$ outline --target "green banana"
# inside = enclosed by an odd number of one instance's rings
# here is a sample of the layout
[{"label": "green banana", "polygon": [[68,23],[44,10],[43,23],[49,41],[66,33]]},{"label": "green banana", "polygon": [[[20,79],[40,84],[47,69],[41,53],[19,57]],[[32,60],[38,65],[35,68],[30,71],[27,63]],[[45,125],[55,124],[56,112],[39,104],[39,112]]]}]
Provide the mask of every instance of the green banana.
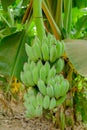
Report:
[{"label": "green banana", "polygon": [[33,79],[34,84],[37,85],[37,84],[39,77],[38,67],[36,65],[34,69],[33,67],[32,73]]},{"label": "green banana", "polygon": [[22,81],[27,87],[34,86],[34,84],[32,76],[30,71],[25,71],[27,72],[21,72],[21,75],[20,76]]},{"label": "green banana", "polygon": [[39,47],[41,51],[41,46],[42,44],[39,38],[36,36],[34,40],[34,43],[36,43],[40,46]]},{"label": "green banana", "polygon": [[41,78],[38,82],[38,87],[40,92],[44,95],[46,95],[46,86],[44,82],[43,80],[42,82]]},{"label": "green banana", "polygon": [[42,106],[43,106],[43,97],[41,93],[39,92],[36,97],[36,101],[37,105]]},{"label": "green banana", "polygon": [[34,43],[32,46],[33,56],[34,54],[34,60],[35,62],[38,61],[39,57],[37,49],[39,49],[37,47],[37,43]]},{"label": "green banana", "polygon": [[40,70],[40,79],[44,81],[45,83],[47,74],[46,71],[45,66],[43,65]]},{"label": "green banana", "polygon": [[30,104],[26,104],[26,101],[24,104],[25,108],[26,106],[27,112],[28,113],[26,113],[28,117],[32,118],[35,117],[35,110],[34,106]]},{"label": "green banana", "polygon": [[41,48],[42,50],[43,59],[44,61],[48,61],[50,56],[48,45],[45,43],[43,43]]},{"label": "green banana", "polygon": [[[62,88],[61,92],[61,96],[64,96],[67,92],[69,88],[69,84],[68,80],[64,79],[61,83],[61,90]],[[62,90],[63,90],[63,91],[62,92]]]},{"label": "green banana", "polygon": [[42,56],[40,47],[38,43],[34,43],[32,47],[33,53],[34,53],[34,57],[37,57],[35,58],[37,62],[38,59],[42,59]]},{"label": "green banana", "polygon": [[27,71],[25,74],[26,79],[28,84],[28,86],[34,86],[36,84],[34,84],[32,75],[31,71]]},{"label": "green banana", "polygon": [[57,73],[61,73],[64,67],[64,60],[61,58],[59,58],[59,59],[55,64],[56,71]]},{"label": "green banana", "polygon": [[50,69],[50,65],[48,61],[47,60],[44,66],[47,74],[47,77]]},{"label": "green banana", "polygon": [[25,64],[24,62],[23,71],[29,71],[30,69],[30,63],[29,65],[27,62]]},{"label": "green banana", "polygon": [[40,59],[37,63],[38,71],[40,71],[40,70],[43,65],[41,60]]},{"label": "green banana", "polygon": [[24,85],[28,86],[28,82],[26,78],[26,74],[23,72],[21,72],[20,76],[21,80]]},{"label": "green banana", "polygon": [[66,88],[65,90],[66,94],[68,92],[70,85],[69,87],[69,83],[68,80],[64,79]]},{"label": "green banana", "polygon": [[57,52],[56,45],[52,45],[50,49],[50,62],[52,63],[56,61],[57,57]]},{"label": "green banana", "polygon": [[47,37],[43,37],[42,42],[42,44],[46,43],[49,49],[50,46],[48,45],[50,45],[48,41],[48,35]]},{"label": "green banana", "polygon": [[48,109],[50,104],[50,97],[47,95],[45,95],[43,102],[43,107],[44,109]]},{"label": "green banana", "polygon": [[31,61],[30,65],[30,69],[31,73],[32,71],[36,66],[36,63],[33,61]]},{"label": "green banana", "polygon": [[61,84],[56,83],[54,86],[54,94],[56,99],[57,99],[61,96],[63,95],[61,95],[63,90],[61,86]]},{"label": "green banana", "polygon": [[62,45],[60,41],[58,41],[56,42],[57,54],[57,58],[60,58],[62,55],[62,50],[63,52],[62,47]]},{"label": "green banana", "polygon": [[47,94],[49,97],[53,97],[54,95],[54,90],[52,85],[48,85],[46,89],[47,93]]},{"label": "green banana", "polygon": [[35,116],[38,117],[42,116],[43,110],[42,106],[37,106],[35,112]]},{"label": "green banana", "polygon": [[53,45],[55,46],[56,45],[56,41],[57,41],[55,37],[52,35],[50,35],[50,50]]},{"label": "green banana", "polygon": [[34,60],[35,60],[33,52],[32,47],[27,44],[25,44],[25,50],[28,56],[31,61]]},{"label": "green banana", "polygon": [[52,97],[50,102],[49,109],[51,110],[55,108],[56,106],[56,99],[53,97]]},{"label": "green banana", "polygon": [[55,77],[56,73],[56,70],[54,65],[49,71],[48,73],[47,82],[47,84],[49,80],[53,77]]},{"label": "green banana", "polygon": [[34,106],[35,109],[37,105],[37,104],[35,95],[33,95],[28,98],[30,99],[28,99],[30,104]]},{"label": "green banana", "polygon": [[55,81],[54,78],[52,78],[48,80],[48,85],[50,85],[54,86],[55,85]]}]

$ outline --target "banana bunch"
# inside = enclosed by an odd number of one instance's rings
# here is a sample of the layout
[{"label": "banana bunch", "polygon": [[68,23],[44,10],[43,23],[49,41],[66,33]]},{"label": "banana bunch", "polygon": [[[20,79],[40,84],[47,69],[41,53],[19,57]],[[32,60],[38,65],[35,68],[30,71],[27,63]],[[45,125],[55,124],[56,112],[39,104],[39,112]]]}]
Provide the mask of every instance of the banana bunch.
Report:
[{"label": "banana bunch", "polygon": [[50,98],[55,97],[57,99],[63,96],[65,96],[69,89],[69,84],[68,80],[64,79],[65,78],[61,75],[55,75],[55,76],[49,79],[48,82],[46,89],[46,93]]},{"label": "banana bunch", "polygon": [[[36,72],[37,67],[36,69],[36,64],[33,60],[32,62],[25,63],[24,65],[23,72],[22,71],[20,76],[23,83],[27,86],[34,86],[35,84],[33,79],[33,75],[32,70],[34,70],[35,74]],[[35,76],[34,79],[36,78]],[[34,67],[35,69],[33,69]]]},{"label": "banana bunch", "polygon": [[64,48],[64,43],[62,40],[61,42],[57,40],[56,40],[54,36],[50,34],[47,35],[49,36],[44,37],[41,44],[40,39],[39,41],[38,37],[35,37],[35,38],[31,46],[27,44],[25,44],[25,48],[27,55],[30,60],[30,61],[34,61],[36,62],[40,59],[44,61],[50,61],[52,63],[54,62],[63,55],[64,51],[65,46]]},{"label": "banana bunch", "polygon": [[39,93],[35,93],[31,91],[33,90],[31,88],[28,92],[28,94],[27,92],[24,96],[24,105],[26,109],[26,116],[29,118],[39,117],[42,116],[43,112],[43,97],[39,91]]},{"label": "banana bunch", "polygon": [[28,57],[28,61],[24,64],[23,70],[21,73],[21,79],[24,84],[28,87],[30,88],[26,94],[24,96],[24,104],[26,108],[26,113],[27,117],[31,118],[35,117],[39,117],[43,114],[43,110],[52,110],[64,101],[67,92],[69,88],[69,84],[67,80],[65,79],[64,79],[63,75],[60,74],[63,69],[64,65],[64,60],[60,57],[63,55],[64,51],[64,45],[63,41],[59,42],[61,41],[56,40],[54,36],[50,34],[48,34],[46,38],[45,36],[42,41],[42,42],[36,37],[33,42],[31,46],[27,44],[25,44],[25,49]]},{"label": "banana bunch", "polygon": [[39,60],[40,59],[42,59],[41,44],[40,40],[36,37],[33,42],[32,46],[31,46],[27,44],[25,44],[25,48],[27,55],[30,60],[31,61],[35,61],[35,62]]},{"label": "banana bunch", "polygon": [[55,83],[54,88],[54,95],[57,100],[59,98],[65,96],[69,89],[69,82],[65,79],[63,79],[61,83],[57,82]]},{"label": "banana bunch", "polygon": [[44,38],[43,37],[41,49],[42,51],[43,60],[46,61],[50,61],[52,64],[54,62],[63,55],[64,51],[65,46],[64,48],[64,43],[62,40],[61,42],[57,40],[56,40],[54,36],[50,34],[48,34],[48,36]]},{"label": "banana bunch", "polygon": [[40,79],[46,83],[47,79],[48,78],[52,77],[52,74],[54,77],[54,74],[53,74],[55,70],[56,69],[52,69],[51,71],[50,64],[47,60],[47,62],[45,62],[44,66],[43,64],[41,60],[40,59],[37,63],[33,61],[30,62],[28,59],[28,63],[25,63],[23,68],[23,72],[21,72],[21,79],[23,83],[27,86],[34,86],[38,84],[38,80]]}]

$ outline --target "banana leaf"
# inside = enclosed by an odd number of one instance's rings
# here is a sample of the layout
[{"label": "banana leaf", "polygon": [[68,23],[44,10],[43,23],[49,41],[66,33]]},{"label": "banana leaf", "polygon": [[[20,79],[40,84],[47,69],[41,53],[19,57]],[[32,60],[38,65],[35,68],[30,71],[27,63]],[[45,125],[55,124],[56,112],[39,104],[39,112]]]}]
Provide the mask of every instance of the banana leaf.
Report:
[{"label": "banana leaf", "polygon": [[82,40],[78,39],[80,40],[65,40],[65,48],[66,54],[72,64],[76,70],[79,74],[85,77],[87,77],[87,40]]},{"label": "banana leaf", "polygon": [[27,58],[25,51],[25,44],[26,36],[25,31],[19,31],[21,32],[17,32],[8,36],[5,37],[5,39],[4,37],[0,43],[0,74],[4,75],[5,76],[10,76],[12,78],[14,76],[16,76],[19,80],[20,78],[20,72],[22,69],[23,65]]}]

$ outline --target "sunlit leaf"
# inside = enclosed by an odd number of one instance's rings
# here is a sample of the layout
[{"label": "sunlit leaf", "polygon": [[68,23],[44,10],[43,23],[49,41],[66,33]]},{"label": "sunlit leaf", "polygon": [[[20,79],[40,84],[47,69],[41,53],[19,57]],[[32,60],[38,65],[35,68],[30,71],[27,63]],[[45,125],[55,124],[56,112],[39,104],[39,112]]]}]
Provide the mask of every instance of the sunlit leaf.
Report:
[{"label": "sunlit leaf", "polygon": [[65,44],[66,54],[70,61],[73,65],[77,72],[83,76],[87,77],[87,41],[85,40],[67,40],[65,41],[66,43]]}]

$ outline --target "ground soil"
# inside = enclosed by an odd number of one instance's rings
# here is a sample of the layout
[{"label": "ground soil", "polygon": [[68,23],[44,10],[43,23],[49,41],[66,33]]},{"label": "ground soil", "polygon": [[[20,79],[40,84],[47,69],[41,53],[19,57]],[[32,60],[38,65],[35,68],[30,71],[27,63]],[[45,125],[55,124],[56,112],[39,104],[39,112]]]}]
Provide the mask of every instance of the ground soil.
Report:
[{"label": "ground soil", "polygon": [[[57,128],[55,128],[55,126],[52,121],[48,120],[45,118],[44,117],[40,118],[31,119],[31,120],[25,117],[25,109],[23,105],[23,102],[19,103],[21,102],[17,103],[17,104],[12,101],[13,102],[8,102],[4,101],[3,97],[1,100],[0,98],[1,103],[0,101],[0,130],[61,130]],[[83,125],[81,124],[77,124],[76,126],[75,124],[74,130],[83,130],[87,130],[87,129],[84,129]],[[69,127],[64,130],[72,130],[71,127]]]}]

